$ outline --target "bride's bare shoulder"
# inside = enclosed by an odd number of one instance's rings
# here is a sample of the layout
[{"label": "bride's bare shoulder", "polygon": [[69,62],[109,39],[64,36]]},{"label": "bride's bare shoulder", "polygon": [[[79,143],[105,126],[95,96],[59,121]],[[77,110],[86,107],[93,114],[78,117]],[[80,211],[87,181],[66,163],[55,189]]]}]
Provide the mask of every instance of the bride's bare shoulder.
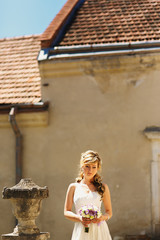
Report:
[{"label": "bride's bare shoulder", "polygon": [[75,189],[78,184],[78,183],[75,182],[70,184],[69,185],[68,189],[72,190],[76,190]]},{"label": "bride's bare shoulder", "polygon": [[109,191],[109,188],[107,184],[105,183],[103,183],[103,185],[105,189],[105,191]]}]

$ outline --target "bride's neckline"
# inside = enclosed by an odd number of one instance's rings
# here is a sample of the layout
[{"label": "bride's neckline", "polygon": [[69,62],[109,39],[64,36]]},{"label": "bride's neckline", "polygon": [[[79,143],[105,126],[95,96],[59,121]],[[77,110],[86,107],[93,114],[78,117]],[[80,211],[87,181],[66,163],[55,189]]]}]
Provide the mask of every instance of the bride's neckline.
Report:
[{"label": "bride's neckline", "polygon": [[[85,187],[91,192],[97,192],[96,189],[92,190],[91,190],[87,184],[80,182],[79,184],[84,186]],[[94,184],[89,184],[92,185]]]}]

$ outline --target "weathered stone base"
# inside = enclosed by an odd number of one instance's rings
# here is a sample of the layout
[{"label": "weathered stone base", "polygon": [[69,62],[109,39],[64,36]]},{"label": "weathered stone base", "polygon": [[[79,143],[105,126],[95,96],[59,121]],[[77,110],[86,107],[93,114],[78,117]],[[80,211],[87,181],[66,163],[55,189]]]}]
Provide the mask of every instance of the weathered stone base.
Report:
[{"label": "weathered stone base", "polygon": [[1,237],[2,240],[47,240],[45,239],[50,238],[50,234],[47,232],[41,232],[38,234],[23,234],[21,235],[13,233],[7,234],[3,234]]}]

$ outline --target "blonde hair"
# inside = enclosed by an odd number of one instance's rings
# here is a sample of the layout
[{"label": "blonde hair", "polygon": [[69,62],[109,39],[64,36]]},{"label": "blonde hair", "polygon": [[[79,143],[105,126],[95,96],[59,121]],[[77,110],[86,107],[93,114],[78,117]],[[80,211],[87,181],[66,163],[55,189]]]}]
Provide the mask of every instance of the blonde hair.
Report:
[{"label": "blonde hair", "polygon": [[[76,178],[76,182],[81,182],[84,177],[83,174],[82,168],[84,165],[85,164],[93,163],[97,162],[98,170],[102,169],[101,168],[102,162],[100,158],[98,153],[92,150],[87,150],[87,151],[82,153],[81,155],[80,164],[80,169],[78,177]],[[103,198],[103,196],[105,189],[104,185],[102,184],[102,180],[101,176],[97,173],[96,173],[93,179],[93,182],[92,182],[95,187],[97,192],[101,195],[101,198]]]}]

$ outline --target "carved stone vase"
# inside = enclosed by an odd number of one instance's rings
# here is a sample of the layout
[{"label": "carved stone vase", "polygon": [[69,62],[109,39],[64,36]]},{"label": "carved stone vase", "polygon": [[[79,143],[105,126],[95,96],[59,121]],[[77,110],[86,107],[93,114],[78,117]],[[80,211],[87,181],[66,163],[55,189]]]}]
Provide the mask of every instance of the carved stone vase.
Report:
[{"label": "carved stone vase", "polygon": [[49,195],[49,191],[47,187],[42,187],[42,188],[38,186],[29,178],[25,179],[21,179],[21,180],[18,184],[13,187],[9,188],[5,187],[3,191],[3,199],[10,199],[12,204],[12,209],[13,213],[18,221],[18,223],[14,230],[12,234],[8,234],[2,235],[2,239],[5,240],[9,237],[14,236],[23,236],[23,240],[25,237],[34,238],[39,239],[43,239],[43,240],[49,237],[49,233],[40,233],[40,231],[36,225],[35,220],[40,213],[42,203],[42,199],[47,198]]}]

